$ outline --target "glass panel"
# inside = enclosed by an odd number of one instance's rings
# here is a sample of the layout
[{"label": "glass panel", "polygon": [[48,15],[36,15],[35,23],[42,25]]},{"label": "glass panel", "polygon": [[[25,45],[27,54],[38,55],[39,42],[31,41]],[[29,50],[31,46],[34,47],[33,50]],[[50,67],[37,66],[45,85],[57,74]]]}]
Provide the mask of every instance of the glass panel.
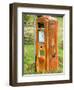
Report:
[{"label": "glass panel", "polygon": [[40,50],[40,57],[41,55],[44,56],[44,50]]},{"label": "glass panel", "polygon": [[44,32],[43,31],[39,31],[39,42],[44,42]]}]

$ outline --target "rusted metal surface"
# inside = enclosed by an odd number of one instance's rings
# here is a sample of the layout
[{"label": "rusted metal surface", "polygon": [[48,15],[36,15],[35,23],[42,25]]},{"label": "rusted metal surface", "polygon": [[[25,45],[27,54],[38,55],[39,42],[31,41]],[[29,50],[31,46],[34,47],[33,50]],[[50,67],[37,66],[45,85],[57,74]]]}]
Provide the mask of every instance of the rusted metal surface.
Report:
[{"label": "rusted metal surface", "polygon": [[[42,16],[38,18],[37,17],[36,26],[36,71],[38,72],[47,73],[48,72],[52,72],[58,69],[58,47],[57,43],[58,29],[58,22],[56,18],[49,16]],[[39,42],[39,31],[43,31],[44,32],[44,36],[43,39],[44,37],[44,42]],[[40,55],[40,51],[43,50],[44,51],[44,55]],[[41,25],[38,25],[39,24]]]}]

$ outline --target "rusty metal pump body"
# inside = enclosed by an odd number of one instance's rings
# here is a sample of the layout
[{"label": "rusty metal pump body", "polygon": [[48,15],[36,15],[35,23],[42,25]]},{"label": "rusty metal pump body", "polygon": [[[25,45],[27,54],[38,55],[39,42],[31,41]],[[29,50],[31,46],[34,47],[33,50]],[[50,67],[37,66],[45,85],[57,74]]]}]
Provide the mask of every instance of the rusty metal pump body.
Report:
[{"label": "rusty metal pump body", "polygon": [[53,72],[57,70],[58,68],[58,42],[57,44],[58,40],[58,22],[56,18],[49,16],[42,16],[38,18],[37,17],[36,24],[36,72],[40,73],[38,72],[44,73]]}]

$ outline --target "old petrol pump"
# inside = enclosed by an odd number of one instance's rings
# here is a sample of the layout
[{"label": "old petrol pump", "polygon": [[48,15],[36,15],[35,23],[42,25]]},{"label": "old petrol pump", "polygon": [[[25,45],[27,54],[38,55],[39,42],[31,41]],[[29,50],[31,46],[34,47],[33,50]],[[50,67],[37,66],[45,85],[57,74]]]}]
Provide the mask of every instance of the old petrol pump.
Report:
[{"label": "old petrol pump", "polygon": [[38,17],[36,23],[36,72],[40,73],[39,72],[45,73],[49,72],[53,72],[53,71],[58,69],[58,49],[57,40],[58,42],[57,38],[58,34],[57,36],[58,30],[58,22],[56,18],[49,16],[40,16],[42,17]]}]

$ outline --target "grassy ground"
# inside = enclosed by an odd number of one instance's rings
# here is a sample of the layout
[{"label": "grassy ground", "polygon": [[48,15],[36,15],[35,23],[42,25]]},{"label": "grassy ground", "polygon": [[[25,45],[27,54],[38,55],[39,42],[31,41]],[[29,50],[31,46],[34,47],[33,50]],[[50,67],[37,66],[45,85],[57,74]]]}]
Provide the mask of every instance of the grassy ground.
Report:
[{"label": "grassy ground", "polygon": [[59,61],[59,68],[57,72],[62,72],[63,70],[63,18],[61,17],[57,17],[58,21],[58,49]]},{"label": "grassy ground", "polygon": [[[26,44],[28,45],[24,45],[24,74],[32,74],[36,73],[35,70],[35,63],[34,50],[34,44]],[[57,17],[59,25],[58,36],[58,47],[59,61],[59,67],[58,71],[55,71],[59,73],[63,71],[63,19],[61,17]]]},{"label": "grassy ground", "polygon": [[35,73],[35,63],[34,50],[34,44],[30,44],[28,45],[24,45],[24,73],[26,74],[30,73],[28,74]]}]

